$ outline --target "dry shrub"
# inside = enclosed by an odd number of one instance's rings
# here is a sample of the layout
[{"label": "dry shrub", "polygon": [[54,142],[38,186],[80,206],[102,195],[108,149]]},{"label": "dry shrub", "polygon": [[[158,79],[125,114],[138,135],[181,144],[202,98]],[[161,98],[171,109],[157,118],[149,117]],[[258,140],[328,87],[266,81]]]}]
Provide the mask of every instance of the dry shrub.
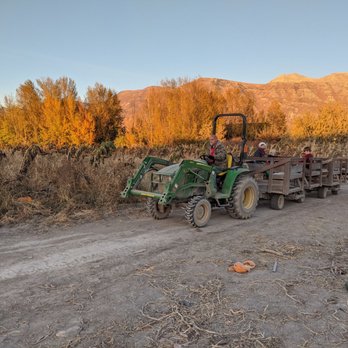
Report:
[{"label": "dry shrub", "polygon": [[16,175],[19,171],[21,163],[21,155],[17,152],[11,155],[7,152],[7,157],[0,160],[0,218],[4,215],[9,211],[14,208],[14,201],[17,196],[13,193],[16,191],[15,186],[16,179]]},{"label": "dry shrub", "polygon": [[278,154],[282,156],[296,157],[301,155],[305,146],[310,146],[313,152],[316,157],[322,157],[326,158],[333,157],[348,157],[348,144],[346,140],[342,139],[313,139],[309,138],[300,140],[294,140],[289,138],[283,137],[280,141],[271,143],[270,142],[268,150],[272,148],[275,149]]},{"label": "dry shrub", "polygon": [[[154,156],[164,158],[176,162],[184,158],[199,158],[200,154],[204,153],[204,146],[200,144],[180,144],[173,148],[152,148],[118,149],[112,153],[111,157],[106,157],[95,166],[90,164],[90,158],[94,152],[87,149],[83,156],[71,157],[64,153],[55,152],[37,155],[28,168],[27,174],[23,177],[18,176],[23,163],[24,152],[16,151],[0,162],[1,169],[0,210],[0,221],[5,222],[19,221],[36,216],[42,216],[52,218],[57,222],[64,222],[73,217],[79,217],[87,215],[94,217],[96,212],[108,213],[118,211],[119,203],[140,201],[140,198],[133,197],[125,201],[121,199],[120,194],[126,185],[127,179],[133,175],[146,156]],[[31,202],[18,202],[18,198],[30,197]]]},{"label": "dry shrub", "polygon": [[56,154],[51,154],[50,158],[40,157],[37,161],[28,180],[28,185],[36,195],[44,197],[44,200],[55,210],[59,210],[62,208],[82,208],[94,202],[93,189],[90,184],[90,180],[86,174],[85,163],[78,163],[70,161],[64,156]]},{"label": "dry shrub", "polygon": [[8,211],[11,206],[12,202],[12,197],[9,191],[3,183],[1,179],[0,180],[0,216],[4,214]]},{"label": "dry shrub", "polygon": [[[125,201],[121,199],[120,193],[126,185],[127,179],[133,175],[144,158],[149,155],[164,158],[176,163],[182,159],[196,159],[205,152],[206,143],[192,143],[190,144],[179,144],[175,147],[153,148],[118,149],[95,166],[90,165],[91,152],[86,152],[85,156],[72,158],[64,154],[55,152],[47,154],[39,154],[31,163],[25,176],[21,177],[18,175],[22,166],[24,153],[20,151],[6,153],[7,157],[0,160],[0,223],[15,222],[36,216],[55,217],[57,221],[67,221],[70,217],[80,218],[88,216],[94,218],[102,214],[118,211],[120,203],[141,201],[140,198],[133,197]],[[308,140],[294,142],[288,139],[284,138],[280,141],[269,145],[268,149],[275,149],[278,155],[285,156],[299,156],[304,146],[310,145],[315,154],[322,157],[339,156],[348,156],[348,146],[347,142]],[[232,152],[235,157],[239,155],[239,144],[231,142],[225,142],[227,151]],[[249,155],[252,155],[256,147],[256,143],[249,142]]]},{"label": "dry shrub", "polygon": [[149,153],[149,149],[136,149],[128,151],[121,148],[96,166],[91,166],[89,157],[82,157],[78,159],[70,159],[64,154],[55,152],[43,155],[38,155],[30,165],[24,178],[18,175],[23,161],[23,153],[17,152],[10,154],[0,162],[0,223],[5,223],[19,221],[39,215],[55,217],[57,222],[66,222],[71,216],[78,217],[86,215],[95,216],[94,212],[98,211],[104,213],[116,211],[121,200],[120,193],[125,187],[127,179],[132,175],[143,159]]}]

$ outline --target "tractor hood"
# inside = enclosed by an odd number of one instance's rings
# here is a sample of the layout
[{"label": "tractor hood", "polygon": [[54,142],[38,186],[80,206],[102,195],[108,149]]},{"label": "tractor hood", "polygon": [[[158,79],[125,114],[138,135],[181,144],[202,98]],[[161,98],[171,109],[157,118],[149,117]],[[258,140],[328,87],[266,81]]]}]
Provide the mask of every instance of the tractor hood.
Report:
[{"label": "tractor hood", "polygon": [[[171,165],[165,167],[157,171],[156,174],[160,175],[169,176],[173,177],[175,175],[179,168],[182,162],[182,161],[179,163],[178,163]],[[202,160],[195,160],[193,161],[198,162],[206,165],[207,164],[206,161]]]},{"label": "tractor hood", "polygon": [[156,174],[161,175],[170,176],[174,176],[178,169],[179,169],[180,165],[181,164],[172,164],[174,165],[167,166],[157,171]]}]

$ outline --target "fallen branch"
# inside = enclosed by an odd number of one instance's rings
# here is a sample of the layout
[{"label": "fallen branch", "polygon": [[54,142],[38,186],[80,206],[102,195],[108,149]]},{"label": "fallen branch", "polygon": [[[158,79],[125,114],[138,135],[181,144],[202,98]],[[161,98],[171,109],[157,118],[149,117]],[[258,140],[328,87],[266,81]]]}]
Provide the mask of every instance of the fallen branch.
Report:
[{"label": "fallen branch", "polygon": [[302,304],[300,305],[304,304],[299,300],[298,300],[289,294],[288,291],[285,286],[281,285],[280,283],[276,281],[275,283],[281,287],[285,292],[286,296],[293,300],[293,301]]},{"label": "fallen branch", "polygon": [[280,252],[274,251],[276,250],[266,249],[261,249],[259,248],[260,251],[265,253],[269,253],[279,256],[284,256],[284,254]]}]

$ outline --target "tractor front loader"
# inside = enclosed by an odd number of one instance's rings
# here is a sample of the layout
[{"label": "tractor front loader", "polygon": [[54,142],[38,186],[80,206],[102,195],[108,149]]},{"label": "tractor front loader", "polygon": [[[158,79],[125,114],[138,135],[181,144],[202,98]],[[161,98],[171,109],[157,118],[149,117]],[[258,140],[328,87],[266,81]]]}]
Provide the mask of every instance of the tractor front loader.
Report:
[{"label": "tractor front loader", "polygon": [[[211,216],[212,207],[224,207],[232,218],[247,219],[251,217],[255,210],[259,199],[259,192],[257,184],[247,167],[243,165],[244,147],[246,140],[246,115],[235,114],[219,114],[214,117],[212,133],[216,134],[216,122],[221,117],[242,117],[243,129],[241,152],[238,160],[232,165],[232,155],[228,155],[226,166],[222,173],[217,174],[215,167],[207,164],[204,159],[194,160],[183,160],[179,163],[174,163],[155,157],[146,157],[135,175],[128,180],[126,187],[121,194],[122,197],[137,196],[147,197],[147,208],[153,219],[163,219],[168,217],[174,205],[179,204],[185,204],[185,218],[193,227],[202,227],[207,224]],[[222,185],[217,185],[217,175],[222,183]],[[150,178],[149,183],[144,184],[145,178]]]}]

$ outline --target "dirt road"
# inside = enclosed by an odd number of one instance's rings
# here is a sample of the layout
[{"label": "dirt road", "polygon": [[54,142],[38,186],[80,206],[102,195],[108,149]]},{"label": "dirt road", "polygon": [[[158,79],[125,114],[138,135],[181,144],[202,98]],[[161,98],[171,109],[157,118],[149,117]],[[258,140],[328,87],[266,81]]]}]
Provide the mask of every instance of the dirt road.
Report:
[{"label": "dirt road", "polygon": [[[283,211],[269,210],[267,202],[260,203],[254,217],[245,221],[231,219],[222,208],[214,210],[209,225],[201,230],[193,229],[186,223],[181,209],[175,210],[170,218],[160,221],[149,219],[140,208],[124,210],[118,217],[100,221],[62,228],[53,227],[43,230],[31,224],[0,228],[0,347],[239,347],[346,347],[348,343],[348,291],[344,288],[348,277],[348,186],[344,185],[337,196],[329,195],[325,200],[310,195],[303,204],[287,202]],[[228,265],[251,258],[257,267],[247,274],[228,272]],[[278,268],[273,272],[275,261]]]}]

